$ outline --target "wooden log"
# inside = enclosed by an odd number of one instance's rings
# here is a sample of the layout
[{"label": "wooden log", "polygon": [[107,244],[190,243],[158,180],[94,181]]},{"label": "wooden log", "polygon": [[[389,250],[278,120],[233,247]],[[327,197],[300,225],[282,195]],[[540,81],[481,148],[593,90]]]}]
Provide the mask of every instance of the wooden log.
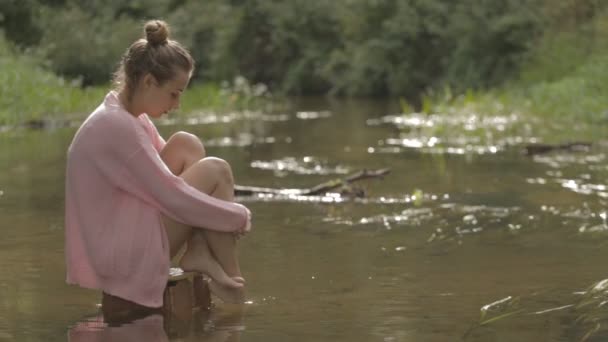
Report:
[{"label": "wooden log", "polygon": [[163,306],[160,308],[149,308],[127,300],[105,293],[102,294],[102,311],[105,321],[109,323],[123,323],[147,316],[151,314],[157,313],[161,314],[167,318],[176,318],[182,320],[188,320],[192,318],[194,308],[206,310],[211,306],[211,296],[207,281],[203,278],[202,274],[193,272],[185,272],[178,268],[171,268],[168,282],[163,295]]},{"label": "wooden log", "polygon": [[166,313],[177,312],[188,309],[191,313],[192,308],[208,309],[211,305],[211,296],[207,281],[203,278],[202,274],[193,272],[185,272],[178,268],[171,268],[170,273],[170,277],[164,293],[164,302],[163,309]]}]

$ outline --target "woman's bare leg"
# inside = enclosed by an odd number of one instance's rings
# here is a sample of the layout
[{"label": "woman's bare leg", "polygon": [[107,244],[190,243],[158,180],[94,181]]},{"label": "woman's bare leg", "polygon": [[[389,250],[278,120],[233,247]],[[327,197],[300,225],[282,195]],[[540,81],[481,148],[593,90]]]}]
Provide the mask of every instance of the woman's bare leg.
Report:
[{"label": "woman's bare leg", "polygon": [[180,175],[193,164],[206,157],[206,151],[201,141],[195,135],[185,132],[180,131],[172,135],[163,149],[160,153],[161,158],[164,162],[175,175]]},{"label": "woman's bare leg", "polygon": [[[179,176],[192,165],[206,156],[206,151],[201,141],[195,135],[181,131],[175,133],[170,137],[165,146],[160,153],[161,158],[173,174]],[[172,239],[173,236],[169,236],[171,247],[171,256],[173,265],[177,265],[187,249],[187,245],[186,241],[192,236],[191,227],[182,225],[177,225],[171,224],[175,238]],[[198,234],[198,231],[193,232]]]},{"label": "woman's bare leg", "polygon": [[[232,234],[228,234],[207,230],[206,229],[205,234],[211,250],[220,264],[227,274],[233,277],[240,277],[242,276],[238,260],[237,247],[237,238]],[[223,180],[211,195],[227,201],[234,201],[234,181],[232,171],[228,163],[222,160],[217,160],[217,167],[220,169],[216,172],[222,175]]]},{"label": "woman's bare leg", "polygon": [[[242,293],[229,293],[223,286],[240,287],[244,280],[241,276],[236,250],[236,239],[234,234],[209,231],[184,225],[169,218],[163,217],[169,240],[173,258],[187,241],[188,248],[180,261],[180,266],[186,270],[197,270],[207,274],[222,286],[211,286],[217,292],[224,292],[220,297],[225,300],[227,295],[234,301],[242,301]],[[188,183],[198,189],[217,198],[232,201],[234,197],[234,183],[232,173],[228,163],[218,158],[206,158],[202,159],[205,155],[204,147],[198,138],[188,133],[180,132],[172,136],[161,153],[161,157],[172,172],[179,175]]]},{"label": "woman's bare leg", "polygon": [[230,288],[242,288],[244,281],[242,278],[230,277],[223,269],[212,254],[202,233],[197,232],[198,229],[187,226],[173,220],[167,217],[163,217],[164,225],[167,231],[168,238],[170,242],[172,257],[179,252],[182,246],[187,242],[187,248],[184,254],[179,261],[179,266],[186,271],[194,271],[204,273],[210,277],[221,286],[220,291],[223,287]]},{"label": "woman's bare leg", "polygon": [[[194,164],[180,176],[187,182],[199,190],[219,199],[230,201],[234,200],[234,187],[232,179],[232,174],[228,163],[221,159],[212,157],[207,157]],[[232,233],[217,232],[198,228],[194,228],[197,233],[202,232],[202,234],[207,241],[211,251],[226,273],[232,277],[241,276],[240,268],[238,263],[236,249],[236,235]]]}]

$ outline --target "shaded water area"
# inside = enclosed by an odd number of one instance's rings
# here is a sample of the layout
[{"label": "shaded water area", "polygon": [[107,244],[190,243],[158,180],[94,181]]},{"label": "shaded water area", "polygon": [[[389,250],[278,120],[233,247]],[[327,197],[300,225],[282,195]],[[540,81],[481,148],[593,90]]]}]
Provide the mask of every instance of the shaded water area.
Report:
[{"label": "shaded water area", "polygon": [[[184,122],[158,121],[160,132],[166,136],[177,130],[189,130],[203,139],[209,154],[223,157],[232,164],[238,184],[270,187],[305,188],[364,169],[391,168],[391,173],[383,179],[356,183],[367,193],[364,198],[273,196],[239,198],[254,212],[254,231],[240,242],[243,271],[249,285],[248,303],[240,315],[220,304],[208,314],[197,313],[192,321],[170,324],[157,315],[128,325],[110,327],[98,320],[100,296],[95,292],[65,285],[63,253],[63,197],[65,152],[76,128],[59,128],[54,130],[5,132],[0,137],[0,228],[0,341],[87,341],[95,336],[103,341],[574,341],[588,336],[590,341],[608,338],[602,326],[603,293],[581,305],[589,296],[588,287],[607,277],[608,231],[606,216],[608,197],[607,122],[577,123],[524,118],[514,114],[487,116],[456,112],[433,115],[400,115],[396,104],[354,101],[340,102],[312,99],[295,101],[295,109],[280,113],[245,112],[223,115],[199,114]],[[560,150],[536,156],[523,155],[522,147],[533,142],[561,143],[571,140],[585,140],[593,143],[587,151]]]}]

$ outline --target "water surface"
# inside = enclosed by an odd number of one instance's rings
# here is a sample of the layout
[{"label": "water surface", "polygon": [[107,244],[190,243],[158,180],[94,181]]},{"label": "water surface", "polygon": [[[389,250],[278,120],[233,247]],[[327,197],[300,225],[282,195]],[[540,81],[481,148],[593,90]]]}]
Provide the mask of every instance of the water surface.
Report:
[{"label": "water surface", "polygon": [[[364,198],[281,196],[259,196],[240,198],[254,213],[254,231],[240,243],[242,266],[249,285],[249,302],[241,314],[233,314],[228,307],[218,306],[210,314],[198,313],[189,324],[168,327],[161,317],[153,317],[120,327],[109,327],[98,320],[99,293],[65,285],[63,253],[63,199],[65,152],[76,128],[67,127],[50,130],[5,132],[0,135],[0,224],[4,235],[0,242],[0,340],[35,341],[83,341],[99,335],[107,341],[137,340],[256,341],[567,341],[579,339],[592,328],[575,320],[593,309],[575,309],[589,285],[606,278],[605,261],[608,254],[608,227],[606,219],[608,196],[607,123],[548,122],[511,113],[490,116],[458,112],[429,115],[399,113],[398,107],[389,103],[308,99],[295,102],[294,109],[279,113],[247,112],[196,115],[187,120],[165,120],[157,123],[165,137],[178,130],[187,130],[201,137],[209,154],[223,157],[232,164],[238,184],[269,187],[304,188],[365,169],[391,168],[391,173],[383,179],[356,183],[366,193]],[[524,155],[521,148],[530,143],[560,143],[582,139],[594,143],[587,151],[558,151],[537,156]],[[593,338],[607,337],[599,331]],[[494,316],[496,320],[480,325]]]}]

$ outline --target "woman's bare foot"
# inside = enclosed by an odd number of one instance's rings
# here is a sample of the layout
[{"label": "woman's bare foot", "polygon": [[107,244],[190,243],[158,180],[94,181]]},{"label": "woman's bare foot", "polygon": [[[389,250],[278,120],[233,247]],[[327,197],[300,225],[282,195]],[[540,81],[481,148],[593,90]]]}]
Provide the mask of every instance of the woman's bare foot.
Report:
[{"label": "woman's bare foot", "polygon": [[246,283],[244,278],[240,276],[232,276],[234,277],[230,277],[234,280],[244,285]]},{"label": "woman's bare foot", "polygon": [[185,271],[193,271],[200,272],[209,276],[215,282],[222,287],[226,287],[228,289],[238,289],[244,287],[244,279],[241,277],[230,278],[218,263],[210,252],[206,242],[204,238],[200,237],[195,234],[188,242],[189,245],[187,250],[179,262],[179,266]]},{"label": "woman's bare foot", "polygon": [[243,304],[245,300],[244,288],[231,288],[218,283],[213,280],[209,281],[209,288],[212,294],[216,296],[221,299],[224,303],[237,304]]}]

